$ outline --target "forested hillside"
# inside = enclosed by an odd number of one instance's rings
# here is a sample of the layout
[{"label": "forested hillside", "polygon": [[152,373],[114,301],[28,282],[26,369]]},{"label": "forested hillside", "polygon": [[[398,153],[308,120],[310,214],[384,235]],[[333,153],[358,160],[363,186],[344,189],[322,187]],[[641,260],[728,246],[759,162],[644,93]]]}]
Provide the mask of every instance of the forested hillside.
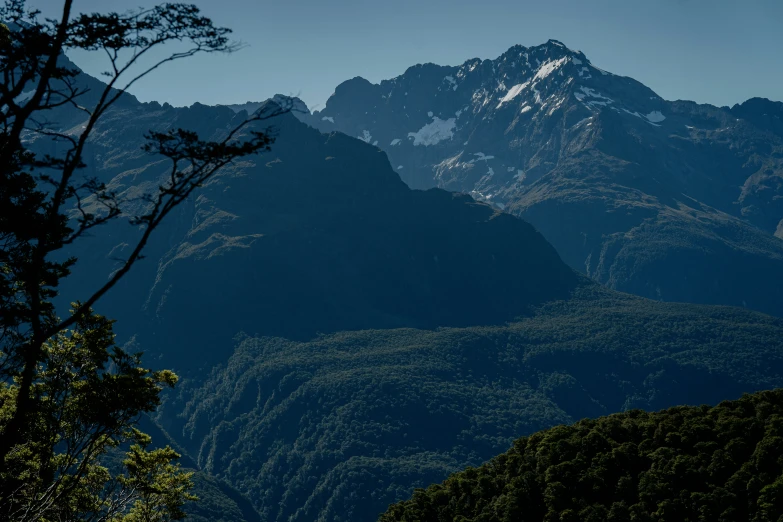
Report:
[{"label": "forested hillside", "polygon": [[632,520],[647,521],[774,521],[783,516],[783,389],[743,396],[740,400],[723,402],[717,406],[681,406],[654,413],[636,410],[550,429],[516,440],[510,450],[485,464],[453,475],[443,483],[416,491],[411,499],[394,505],[380,518],[380,522],[453,522],[529,522],[554,521],[615,522]]},{"label": "forested hillside", "polygon": [[392,502],[469,465],[475,466],[506,450],[515,438],[557,425],[635,408],[656,409],[681,404],[714,403],[749,392],[783,385],[783,324],[780,320],[739,309],[658,303],[586,284],[569,300],[543,305],[529,318],[504,326],[462,328],[369,330],[324,336],[305,342],[243,336],[228,364],[215,370],[207,380],[184,386],[159,415],[204,470],[230,482],[252,501],[266,521],[339,521],[372,520]]}]

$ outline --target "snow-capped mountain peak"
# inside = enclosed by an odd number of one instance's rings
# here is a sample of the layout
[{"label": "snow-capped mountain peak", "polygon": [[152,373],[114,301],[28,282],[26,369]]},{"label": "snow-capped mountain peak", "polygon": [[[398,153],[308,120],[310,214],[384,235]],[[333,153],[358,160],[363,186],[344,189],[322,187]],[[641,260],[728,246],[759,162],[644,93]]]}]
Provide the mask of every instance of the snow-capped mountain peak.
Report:
[{"label": "snow-capped mountain peak", "polygon": [[[532,136],[542,136],[554,127],[562,128],[561,134],[581,133],[588,137],[596,128],[592,124],[606,112],[652,129],[665,124],[666,110],[654,92],[632,79],[614,75],[594,66],[582,52],[573,50],[558,40],[550,40],[543,44],[531,47],[515,45],[495,59],[469,59],[457,66],[442,66],[429,63],[412,66],[399,76],[375,84],[358,77],[339,84],[323,110],[302,118],[323,131],[338,130],[386,150],[399,174],[410,186],[420,188],[432,186],[455,187],[472,193],[474,197],[502,204],[504,193],[515,186],[534,182],[543,170],[545,156],[551,162],[559,152],[559,144],[547,139],[535,151]],[[493,160],[474,161],[477,154]]]}]

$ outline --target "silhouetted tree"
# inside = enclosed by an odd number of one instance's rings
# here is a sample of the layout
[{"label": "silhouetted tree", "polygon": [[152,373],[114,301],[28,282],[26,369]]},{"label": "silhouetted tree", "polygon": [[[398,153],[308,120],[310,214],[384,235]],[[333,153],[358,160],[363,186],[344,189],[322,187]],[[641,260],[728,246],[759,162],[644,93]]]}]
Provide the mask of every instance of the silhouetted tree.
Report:
[{"label": "silhouetted tree", "polygon": [[[273,138],[256,124],[289,108],[268,104],[225,135],[220,141],[202,141],[196,134],[182,129],[147,133],[146,151],[170,159],[169,174],[156,190],[141,196],[142,210],[125,217],[142,231],[127,257],[105,283],[78,296],[69,317],[59,318],[53,303],[61,283],[78,259],[64,256],[88,231],[123,216],[126,202],[96,177],[84,174],[84,148],[97,123],[131,86],[163,64],[202,53],[233,52],[238,45],[229,39],[230,30],[216,26],[193,5],[170,3],[122,14],[72,14],[73,0],[64,0],[60,20],[42,20],[38,12],[27,10],[24,0],[7,0],[0,13],[0,162],[0,518],[16,520],[54,519],[59,520],[155,520],[181,517],[180,505],[188,498],[189,478],[170,463],[178,455],[169,449],[145,451],[150,439],[132,427],[141,413],[156,408],[160,391],[177,380],[171,372],[153,372],[140,366],[140,358],[115,347],[111,321],[93,313],[93,306],[138,262],[151,235],[171,211],[224,166],[236,159],[268,148]],[[63,53],[76,49],[104,52],[110,66],[101,92],[88,90],[79,71],[70,66]],[[110,449],[125,442],[133,442],[121,475],[110,474],[97,460]],[[54,110],[78,111],[86,118],[80,134],[66,133],[46,118]],[[34,139],[57,142],[59,152],[49,155],[36,154],[27,147]],[[149,64],[150,51],[173,41],[182,49]]]}]

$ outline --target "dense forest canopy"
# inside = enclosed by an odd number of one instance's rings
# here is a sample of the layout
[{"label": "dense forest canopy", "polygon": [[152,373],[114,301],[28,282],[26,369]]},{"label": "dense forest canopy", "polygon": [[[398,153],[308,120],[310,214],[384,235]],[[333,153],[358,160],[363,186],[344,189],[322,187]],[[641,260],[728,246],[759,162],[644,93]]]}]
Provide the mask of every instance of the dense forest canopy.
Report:
[{"label": "dense forest canopy", "polygon": [[715,404],[747,392],[783,386],[783,320],[740,309],[654,302],[589,284],[566,300],[543,305],[531,316],[506,325],[461,328],[368,330],[325,335],[303,342],[279,338],[241,336],[228,364],[216,367],[208,378],[187,382],[163,406],[157,417],[204,470],[227,481],[248,497],[265,520],[283,522],[372,520],[394,502],[469,465],[475,466],[506,450],[515,438],[550,427],[635,408],[652,410],[683,404]]},{"label": "dense forest canopy", "polygon": [[415,492],[412,498],[394,505],[380,518],[380,522],[530,522],[581,521],[588,522],[653,521],[702,522],[723,521],[776,521],[783,517],[783,389],[746,395],[739,400],[723,402],[717,406],[677,407],[654,413],[636,410],[550,429],[516,440],[510,450],[481,466],[454,474],[444,482]]}]

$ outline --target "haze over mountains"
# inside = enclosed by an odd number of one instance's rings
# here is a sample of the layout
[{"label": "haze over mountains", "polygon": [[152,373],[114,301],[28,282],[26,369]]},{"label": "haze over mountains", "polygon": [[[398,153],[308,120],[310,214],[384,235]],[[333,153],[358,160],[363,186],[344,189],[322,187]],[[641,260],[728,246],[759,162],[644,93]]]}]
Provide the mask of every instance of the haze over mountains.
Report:
[{"label": "haze over mountains", "polygon": [[415,65],[399,76],[376,85],[358,77],[339,84],[323,110],[300,117],[323,132],[338,130],[384,149],[400,177],[412,188],[437,187],[470,194],[531,222],[555,247],[567,264],[612,288],[655,299],[744,306],[780,316],[783,310],[783,103],[756,98],[731,108],[664,100],[639,82],[596,68],[584,54],[553,40],[535,47],[514,46],[495,60],[469,60],[460,66]]},{"label": "haze over mountains", "polygon": [[[572,266],[611,286],[662,299],[740,305],[778,313],[782,242],[773,236],[780,170],[780,128],[766,101],[752,101],[732,111],[660,100],[638,83],[595,70],[586,58],[551,42],[534,49],[514,48],[496,62],[469,62],[460,67],[417,66],[391,83],[375,86],[357,79],[341,85],[322,113],[297,115],[318,128],[344,125],[345,132],[320,132],[286,113],[269,121],[279,137],[270,152],[227,166],[163,226],[138,266],[98,308],[117,322],[122,341],[145,351],[145,362],[179,371],[186,378],[155,418],[201,470],[227,481],[258,511],[261,521],[369,520],[419,488],[506,450],[513,439],[553,425],[638,407],[654,408],[735,398],[742,392],[783,386],[783,320],[740,308],[658,302],[617,292],[577,273]],[[166,174],[164,163],[140,151],[146,129],[187,128],[208,139],[218,139],[246,116],[245,109],[274,109],[276,101],[233,107],[145,105],[128,95],[102,119],[89,143],[87,169],[134,204]],[[139,229],[119,222],[96,232],[63,294],[102,282]],[[82,127],[76,113],[64,109],[55,116],[74,134]],[[738,179],[750,180],[747,199],[729,195]],[[233,511],[241,512],[248,502],[232,501]],[[32,145],[44,151],[53,144],[44,141]],[[505,73],[504,89],[493,83]],[[693,166],[675,173],[675,164]]]}]

